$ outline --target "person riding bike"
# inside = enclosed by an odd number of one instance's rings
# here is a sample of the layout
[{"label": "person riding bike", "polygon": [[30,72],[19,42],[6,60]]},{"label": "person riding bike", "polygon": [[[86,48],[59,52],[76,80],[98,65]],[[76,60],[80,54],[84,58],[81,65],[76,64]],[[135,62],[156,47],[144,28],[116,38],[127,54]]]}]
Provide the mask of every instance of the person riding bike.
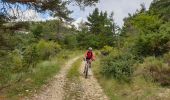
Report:
[{"label": "person riding bike", "polygon": [[91,68],[91,62],[95,60],[95,56],[93,52],[91,47],[90,46],[86,52],[85,51],[84,59],[87,61],[89,61],[90,65],[89,67]]}]

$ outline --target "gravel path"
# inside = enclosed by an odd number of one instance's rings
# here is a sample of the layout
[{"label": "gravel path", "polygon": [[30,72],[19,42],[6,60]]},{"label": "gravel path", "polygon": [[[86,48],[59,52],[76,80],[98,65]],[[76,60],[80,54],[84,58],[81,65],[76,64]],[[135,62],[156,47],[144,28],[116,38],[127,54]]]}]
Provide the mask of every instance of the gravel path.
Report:
[{"label": "gravel path", "polygon": [[82,94],[84,90],[83,90],[80,80],[74,79],[73,80],[69,81],[71,80],[67,80],[67,81],[64,88],[65,91],[64,98],[63,100],[82,100],[81,97],[82,99]]},{"label": "gravel path", "polygon": [[66,79],[66,76],[67,72],[71,66],[79,57],[77,57],[73,59],[68,62],[65,66],[66,67],[63,67],[59,73],[60,74],[57,74],[54,78],[52,82],[45,86],[44,86],[40,92],[41,93],[35,94],[32,98],[28,99],[25,100],[63,100],[64,92],[63,87],[65,83]]},{"label": "gravel path", "polygon": [[[79,69],[80,73],[80,77],[79,81],[77,80],[76,79],[73,83],[69,83],[67,78],[66,76],[68,71],[73,63],[81,57],[76,57],[68,62],[54,78],[48,85],[43,86],[39,93],[38,94],[34,94],[31,98],[25,98],[25,100],[109,100],[107,96],[104,94],[102,89],[95,78],[94,77],[92,73],[91,74],[87,79],[85,79],[83,73],[82,73],[84,69],[84,63],[82,63]],[[67,87],[71,87],[72,88],[67,88]]]},{"label": "gravel path", "polygon": [[90,74],[90,76],[86,79],[84,78],[83,73],[84,68],[84,64],[83,62],[80,68],[80,72],[81,74],[80,78],[82,86],[84,91],[83,90],[83,95],[81,100],[109,100],[107,96],[103,93],[103,91],[101,87],[97,81],[95,77],[94,77],[92,72],[88,74]]}]

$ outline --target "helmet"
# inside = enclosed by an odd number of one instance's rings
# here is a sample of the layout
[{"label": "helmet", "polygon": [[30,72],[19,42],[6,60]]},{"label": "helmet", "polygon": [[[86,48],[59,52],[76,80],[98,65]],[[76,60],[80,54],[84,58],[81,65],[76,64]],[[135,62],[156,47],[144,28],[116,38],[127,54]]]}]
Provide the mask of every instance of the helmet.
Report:
[{"label": "helmet", "polygon": [[92,47],[90,47],[87,49],[92,51]]}]

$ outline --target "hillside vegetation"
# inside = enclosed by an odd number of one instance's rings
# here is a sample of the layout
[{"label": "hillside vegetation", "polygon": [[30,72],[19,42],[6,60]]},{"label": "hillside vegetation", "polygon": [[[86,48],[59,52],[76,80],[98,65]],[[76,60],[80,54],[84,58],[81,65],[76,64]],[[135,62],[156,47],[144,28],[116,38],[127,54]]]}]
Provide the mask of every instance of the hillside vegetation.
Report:
[{"label": "hillside vegetation", "polygon": [[[78,50],[83,50],[92,47],[96,52],[97,59],[94,65],[93,69],[95,76],[107,95],[113,100],[125,99],[146,99],[151,100],[155,98],[158,99],[170,99],[170,96],[164,92],[170,93],[169,87],[170,85],[170,15],[170,1],[166,0],[153,0],[148,11],[143,4],[134,14],[129,14],[129,16],[124,19],[124,24],[122,28],[116,25],[113,18],[114,12],[110,14],[105,11],[100,11],[97,7],[87,18],[87,22],[80,22],[78,30],[74,25],[69,25],[65,22],[72,20],[68,16],[71,12],[66,7],[67,2],[58,2],[61,1],[51,2],[43,3],[42,7],[37,3],[29,2],[25,3],[14,0],[12,4],[9,2],[4,1],[4,4],[9,4],[14,5],[18,3],[21,5],[25,5],[37,8],[38,13],[49,10],[53,16],[58,17],[58,19],[43,22],[19,21],[12,21],[11,16],[7,16],[5,12],[0,12],[0,96],[11,97],[21,97],[30,94],[35,90],[36,90],[44,84],[47,83],[50,78],[58,72],[67,60],[82,53]],[[91,6],[99,0],[75,0],[78,5],[83,8],[83,6]],[[79,68],[80,63],[76,62],[68,74],[68,76],[77,78],[76,70]],[[53,9],[56,7],[60,7],[62,9]]]},{"label": "hillside vegetation", "polygon": [[[169,7],[170,2],[167,0],[154,0],[151,5],[149,10],[147,12],[144,5],[141,5],[141,9],[137,10],[135,14],[129,14],[129,17],[124,19],[124,25],[117,37],[116,45],[112,46],[106,46],[100,51],[99,55],[100,61],[97,61],[95,65],[94,71],[97,78],[107,94],[114,100],[121,99],[142,99],[146,100],[159,99],[163,99],[167,100],[170,98],[168,93],[170,82],[169,74],[170,70],[169,58],[170,48],[170,27],[169,29],[170,21],[170,5]],[[167,93],[163,92],[161,91],[166,91]]]},{"label": "hillside vegetation", "polygon": [[[76,33],[76,29],[66,27],[62,22],[59,27],[60,27],[59,33],[57,33],[58,25],[59,21],[55,20],[52,21],[42,22],[19,22],[11,23],[7,22],[3,25],[1,26],[0,35],[0,48],[1,46],[0,53],[0,87],[1,95],[6,97],[11,96],[22,96],[28,94],[29,94],[46,83],[48,79],[57,73],[66,61],[70,58],[74,57],[79,54],[79,51],[75,50],[75,46],[74,42],[67,42],[72,35],[74,39],[74,34]],[[74,49],[74,52],[65,49]],[[12,24],[12,26],[9,26],[8,24]],[[64,38],[68,36],[69,34],[69,38]],[[6,24],[8,25],[6,27],[5,24]]]}]

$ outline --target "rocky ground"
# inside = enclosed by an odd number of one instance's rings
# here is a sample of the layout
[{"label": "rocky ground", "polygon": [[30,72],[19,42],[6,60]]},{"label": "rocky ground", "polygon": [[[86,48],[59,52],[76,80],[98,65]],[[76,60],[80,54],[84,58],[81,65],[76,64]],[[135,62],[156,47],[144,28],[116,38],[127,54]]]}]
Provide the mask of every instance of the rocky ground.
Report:
[{"label": "rocky ground", "polygon": [[108,100],[108,98],[104,93],[101,87],[94,76],[93,77],[93,73],[90,71],[92,73],[88,73],[91,75],[86,79],[85,80],[83,73],[84,68],[84,64],[83,62],[80,68],[80,72],[81,74],[80,78],[82,85],[83,91],[84,89],[83,93],[82,98],[81,100]]},{"label": "rocky ground", "polygon": [[84,62],[80,67],[80,76],[78,80],[74,79],[70,84],[70,82],[66,77],[68,71],[73,63],[81,57],[77,57],[71,60],[61,69],[60,73],[56,75],[52,81],[47,85],[43,86],[41,90],[37,93],[32,96],[33,97],[25,98],[25,100],[108,100],[108,97],[104,94],[102,89],[95,78],[92,73],[90,73],[91,75],[86,79],[85,79],[83,74]]}]

